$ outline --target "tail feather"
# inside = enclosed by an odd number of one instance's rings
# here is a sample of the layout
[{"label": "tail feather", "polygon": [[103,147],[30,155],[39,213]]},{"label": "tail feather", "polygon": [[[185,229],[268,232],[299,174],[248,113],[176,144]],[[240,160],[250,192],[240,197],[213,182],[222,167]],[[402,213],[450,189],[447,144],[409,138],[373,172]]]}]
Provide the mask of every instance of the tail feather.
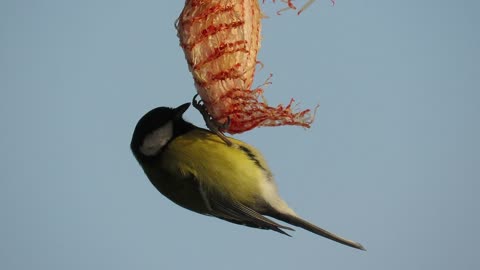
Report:
[{"label": "tail feather", "polygon": [[332,240],[345,245],[358,249],[362,250],[366,250],[360,243],[341,237],[332,233],[313,224],[296,216],[289,214],[284,214],[278,212],[274,214],[269,214],[270,216],[288,223],[292,225],[297,226],[316,234]]}]

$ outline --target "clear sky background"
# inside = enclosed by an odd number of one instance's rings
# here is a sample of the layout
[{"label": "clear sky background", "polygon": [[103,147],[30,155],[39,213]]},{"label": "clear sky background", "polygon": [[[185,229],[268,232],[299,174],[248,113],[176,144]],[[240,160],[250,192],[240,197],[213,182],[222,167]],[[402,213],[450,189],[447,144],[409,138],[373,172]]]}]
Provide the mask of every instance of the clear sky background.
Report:
[{"label": "clear sky background", "polygon": [[[296,127],[261,128],[236,137],[255,145],[263,152],[275,175],[282,195],[296,211],[307,219],[334,232],[362,243],[369,251],[357,251],[299,229],[289,238],[273,232],[247,228],[189,212],[173,204],[154,189],[131,154],[129,144],[134,125],[145,112],[156,106],[175,106],[189,101],[196,92],[173,26],[185,1],[61,0],[1,0],[0,5],[0,269],[383,269],[479,269],[480,215],[480,127],[480,2],[475,0],[373,1],[338,0],[334,7],[326,0],[317,0],[301,17],[292,12],[275,16],[283,4],[269,2],[261,7],[270,18],[263,21],[263,42],[259,58],[266,67],[255,75],[258,86],[273,72],[273,84],[266,89],[266,96],[272,105],[286,102],[294,96],[304,108],[320,105],[315,123],[309,131]],[[204,125],[197,112],[189,109],[187,118],[198,125]]]}]

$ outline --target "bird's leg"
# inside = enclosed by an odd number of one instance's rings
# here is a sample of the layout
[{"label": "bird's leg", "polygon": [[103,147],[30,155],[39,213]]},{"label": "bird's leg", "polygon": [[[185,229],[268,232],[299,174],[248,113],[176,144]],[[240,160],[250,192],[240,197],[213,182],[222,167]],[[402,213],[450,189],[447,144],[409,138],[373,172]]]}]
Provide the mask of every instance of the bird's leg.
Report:
[{"label": "bird's leg", "polygon": [[229,128],[230,123],[230,119],[228,116],[227,121],[227,122],[221,125],[215,122],[210,115],[206,109],[206,108],[202,100],[198,101],[196,99],[198,95],[199,94],[195,94],[192,100],[192,104],[194,108],[195,108],[200,112],[203,117],[207,127],[208,127],[210,131],[211,131],[221,138],[228,146],[232,146],[232,143],[230,141],[220,130],[224,130]]}]

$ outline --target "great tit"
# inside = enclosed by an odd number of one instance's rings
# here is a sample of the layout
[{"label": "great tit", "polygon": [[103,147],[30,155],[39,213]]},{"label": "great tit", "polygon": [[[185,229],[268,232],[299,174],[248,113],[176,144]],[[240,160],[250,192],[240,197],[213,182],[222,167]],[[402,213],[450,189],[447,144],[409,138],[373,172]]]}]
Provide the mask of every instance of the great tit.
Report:
[{"label": "great tit", "polygon": [[220,137],[208,130],[200,128],[184,120],[182,116],[189,107],[191,103],[186,103],[176,108],[158,107],[145,114],[136,125],[131,142],[131,150],[152,184],[165,196],[178,205],[195,212],[219,218],[234,223],[262,229],[272,230],[290,236],[284,231],[294,229],[279,224],[266,216],[277,219],[354,248],[365,250],[361,244],[333,234],[299,217],[278,194],[276,184],[264,158],[259,151],[250,145],[236,139],[229,137],[230,145],[226,144]]}]

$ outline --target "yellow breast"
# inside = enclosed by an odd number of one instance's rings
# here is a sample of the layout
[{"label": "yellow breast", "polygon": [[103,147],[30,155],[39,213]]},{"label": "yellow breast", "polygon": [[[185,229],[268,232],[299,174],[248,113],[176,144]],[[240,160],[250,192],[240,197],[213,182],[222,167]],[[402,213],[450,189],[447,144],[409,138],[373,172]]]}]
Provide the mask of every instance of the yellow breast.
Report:
[{"label": "yellow breast", "polygon": [[258,150],[247,144],[229,137],[229,139],[234,145],[229,147],[217,136],[205,130],[197,129],[178,137],[171,142],[165,150],[164,158],[161,162],[166,170],[172,173],[179,173],[183,175],[194,175],[204,190],[218,192],[248,205],[255,203],[255,199],[260,193],[260,183],[271,177],[270,171],[264,159],[261,155]]}]

